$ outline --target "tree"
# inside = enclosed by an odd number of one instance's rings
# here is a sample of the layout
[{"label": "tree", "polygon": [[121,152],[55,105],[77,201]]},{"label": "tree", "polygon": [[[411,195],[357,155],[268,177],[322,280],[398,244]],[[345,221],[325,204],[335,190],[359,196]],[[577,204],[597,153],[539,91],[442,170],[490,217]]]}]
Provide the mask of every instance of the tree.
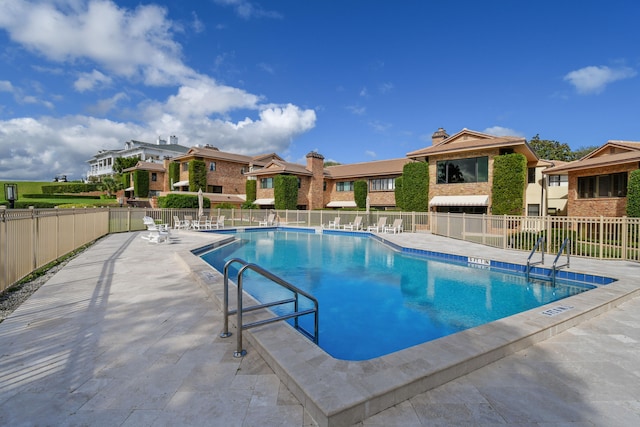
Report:
[{"label": "tree", "polygon": [[123,170],[129,168],[134,167],[140,160],[140,156],[128,157],[130,158],[119,157],[115,158],[113,168],[114,172],[118,173],[122,173]]},{"label": "tree", "polygon": [[111,177],[107,176],[102,178],[100,185],[101,190],[106,192],[108,197],[110,197],[115,193],[122,188],[122,182]]},{"label": "tree", "polygon": [[428,211],[429,176],[429,167],[428,163],[422,162],[412,162],[404,165],[402,178],[402,199],[403,209],[407,211],[420,212]]},{"label": "tree", "polygon": [[363,209],[366,207],[366,202],[368,191],[368,186],[366,180],[359,180],[354,182],[354,197],[356,204],[358,208]]},{"label": "tree", "polygon": [[529,141],[529,144],[541,159],[552,160],[569,161],[573,160],[571,148],[565,143],[561,143],[554,140],[541,140],[538,133]]},{"label": "tree", "polygon": [[497,215],[522,215],[524,206],[524,195],[527,173],[527,160],[524,155],[517,153],[503,155],[494,157],[494,168],[492,190],[492,214]]},{"label": "tree", "polygon": [[325,162],[324,163],[324,167],[332,166],[341,165],[341,163],[334,161],[327,161]]},{"label": "tree", "polygon": [[600,147],[596,146],[584,146],[586,147],[581,147],[576,150],[573,151],[571,160],[577,160],[582,158],[589,154],[598,148]]},{"label": "tree", "polygon": [[634,218],[640,217],[640,169],[632,171],[629,175],[628,185],[627,192],[627,201],[626,212],[627,216]]},{"label": "tree", "polygon": [[191,160],[188,165],[189,171],[189,191],[193,192],[197,192],[201,189],[206,192],[207,188],[207,176],[206,163],[201,160]]},{"label": "tree", "polygon": [[274,196],[275,200],[274,205],[275,209],[280,210],[293,210],[297,209],[298,187],[298,177],[291,175],[276,175],[274,178]]}]

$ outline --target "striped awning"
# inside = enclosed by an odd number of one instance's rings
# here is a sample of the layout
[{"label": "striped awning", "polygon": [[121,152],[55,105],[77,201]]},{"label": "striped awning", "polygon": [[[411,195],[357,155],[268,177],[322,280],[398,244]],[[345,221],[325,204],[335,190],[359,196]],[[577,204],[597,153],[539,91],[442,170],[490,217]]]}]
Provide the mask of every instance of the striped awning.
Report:
[{"label": "striped awning", "polygon": [[173,184],[174,187],[181,187],[190,185],[188,180],[183,180],[185,181],[180,181]]},{"label": "striped awning", "polygon": [[262,206],[263,205],[274,205],[275,201],[275,199],[271,198],[269,199],[265,198],[263,199],[257,199],[253,202],[254,204]]},{"label": "striped awning", "polygon": [[332,201],[327,204],[327,207],[341,208],[350,207],[357,207],[357,205],[355,201]]},{"label": "striped awning", "polygon": [[461,195],[459,196],[434,196],[429,203],[430,206],[488,206],[489,202],[489,195]]}]

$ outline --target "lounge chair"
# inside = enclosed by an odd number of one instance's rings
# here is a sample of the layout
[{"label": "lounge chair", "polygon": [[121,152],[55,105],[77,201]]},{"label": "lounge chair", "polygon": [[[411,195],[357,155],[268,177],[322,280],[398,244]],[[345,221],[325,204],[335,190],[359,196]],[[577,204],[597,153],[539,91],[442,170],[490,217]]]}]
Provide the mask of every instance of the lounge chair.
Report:
[{"label": "lounge chair", "polygon": [[275,214],[269,214],[266,220],[265,221],[261,221],[259,222],[259,226],[271,226],[275,225]]},{"label": "lounge chair", "polygon": [[214,221],[213,218],[210,222],[210,226],[211,230],[213,228],[219,229],[224,227],[225,216],[224,215],[220,215],[222,216],[218,216]]},{"label": "lounge chair", "polygon": [[403,219],[395,219],[392,225],[384,227],[384,232],[388,233],[393,232],[394,234],[403,232]]},{"label": "lounge chair", "polygon": [[167,224],[160,224],[156,223],[154,219],[150,217],[146,216],[143,218],[143,222],[147,229],[148,233],[140,237],[144,238],[150,242],[158,243],[165,242],[169,239],[169,229]]},{"label": "lounge chair", "polygon": [[197,220],[193,221],[192,226],[193,229],[199,230],[206,229],[206,224],[208,219],[207,216],[200,216]]},{"label": "lounge chair", "polygon": [[362,216],[356,216],[353,222],[344,225],[342,229],[349,230],[353,230],[351,231],[357,230],[361,230],[362,228]]},{"label": "lounge chair", "polygon": [[327,227],[328,228],[338,229],[340,226],[340,217],[335,217],[333,221],[329,221],[329,223]]},{"label": "lounge chair", "polygon": [[173,216],[173,224],[174,224],[173,228],[177,230],[178,229],[187,229],[188,227],[188,223],[183,220],[180,220],[178,216]]},{"label": "lounge chair", "polygon": [[383,231],[385,226],[386,226],[387,217],[380,217],[378,221],[377,225],[371,225],[368,227],[368,231],[382,232]]},{"label": "lounge chair", "polygon": [[188,229],[192,228],[193,221],[193,217],[189,215],[185,215],[184,217],[184,221],[186,225],[186,228],[184,229]]}]

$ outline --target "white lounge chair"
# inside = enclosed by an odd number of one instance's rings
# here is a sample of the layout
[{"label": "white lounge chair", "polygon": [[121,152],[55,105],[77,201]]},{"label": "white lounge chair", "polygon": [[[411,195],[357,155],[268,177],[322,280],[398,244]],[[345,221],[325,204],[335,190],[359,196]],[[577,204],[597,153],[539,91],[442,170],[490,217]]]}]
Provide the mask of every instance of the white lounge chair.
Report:
[{"label": "white lounge chair", "polygon": [[377,225],[371,225],[368,227],[368,231],[382,232],[383,231],[385,226],[386,226],[387,217],[380,217],[378,221]]},{"label": "white lounge chair", "polygon": [[259,226],[271,226],[275,225],[275,214],[271,213],[273,214],[269,214],[266,220],[262,221],[259,222]]},{"label": "white lounge chair", "polygon": [[143,223],[147,228],[148,234],[143,235],[142,237],[150,242],[158,243],[165,242],[169,239],[169,229],[167,224],[160,224],[156,223],[154,219],[150,217],[146,216],[143,219]]},{"label": "white lounge chair", "polygon": [[351,231],[357,230],[361,230],[362,228],[362,216],[356,216],[353,222],[344,225],[342,229],[349,230],[353,230]]},{"label": "white lounge chair", "polygon": [[224,227],[225,215],[220,215],[222,216],[218,216],[215,220],[213,219],[210,220],[209,227],[211,229],[216,228],[214,229],[219,229]]},{"label": "white lounge chair", "polygon": [[327,227],[328,228],[338,229],[340,226],[340,217],[335,217],[333,221],[329,221],[329,223]]},{"label": "white lounge chair", "polygon": [[395,219],[392,225],[384,227],[384,232],[388,233],[393,232],[393,234],[400,233],[403,231],[403,219]]},{"label": "white lounge chair", "polygon": [[192,224],[192,228],[198,230],[206,229],[206,225],[208,220],[207,216],[200,216],[198,219],[193,221]]},{"label": "white lounge chair", "polygon": [[174,225],[173,228],[177,230],[178,229],[187,229],[188,227],[188,223],[183,220],[180,220],[178,216],[173,216]]}]

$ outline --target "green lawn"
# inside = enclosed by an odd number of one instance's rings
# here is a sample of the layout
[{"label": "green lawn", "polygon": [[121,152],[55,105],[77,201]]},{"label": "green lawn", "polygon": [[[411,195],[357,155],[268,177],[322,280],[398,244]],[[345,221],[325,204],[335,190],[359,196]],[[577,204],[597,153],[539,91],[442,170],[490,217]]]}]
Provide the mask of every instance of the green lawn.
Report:
[{"label": "green lawn", "polygon": [[118,206],[117,200],[110,200],[75,198],[64,199],[50,198],[41,198],[33,199],[24,197],[24,195],[31,194],[42,194],[42,186],[72,184],[74,183],[60,183],[48,181],[0,181],[0,202],[6,202],[4,186],[8,183],[17,184],[19,202],[27,202],[32,200],[34,203],[39,202],[45,202],[54,204],[61,207],[108,206]]}]

